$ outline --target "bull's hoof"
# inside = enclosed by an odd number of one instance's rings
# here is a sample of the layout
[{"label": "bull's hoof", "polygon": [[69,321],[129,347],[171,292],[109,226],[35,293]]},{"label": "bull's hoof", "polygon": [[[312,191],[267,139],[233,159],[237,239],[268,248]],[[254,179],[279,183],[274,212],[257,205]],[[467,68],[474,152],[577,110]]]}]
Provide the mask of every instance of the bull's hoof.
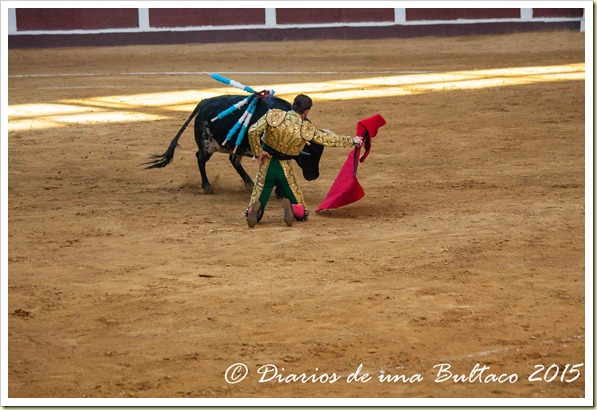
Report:
[{"label": "bull's hoof", "polygon": [[252,192],[254,185],[253,183],[249,184],[245,182],[243,182],[242,185],[242,189],[248,192]]},{"label": "bull's hoof", "polygon": [[214,190],[213,186],[209,185],[211,186],[203,187],[201,192],[204,194],[206,194],[210,195],[214,194]]}]

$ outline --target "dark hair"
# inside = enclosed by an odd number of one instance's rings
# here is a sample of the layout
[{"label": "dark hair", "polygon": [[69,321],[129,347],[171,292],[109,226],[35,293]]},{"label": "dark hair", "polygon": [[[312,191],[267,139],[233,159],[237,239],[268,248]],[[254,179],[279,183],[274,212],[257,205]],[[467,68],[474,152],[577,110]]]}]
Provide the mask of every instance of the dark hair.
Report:
[{"label": "dark hair", "polygon": [[292,105],[292,110],[299,114],[303,114],[305,111],[309,110],[312,106],[312,102],[311,98],[306,95],[300,94],[296,96]]}]

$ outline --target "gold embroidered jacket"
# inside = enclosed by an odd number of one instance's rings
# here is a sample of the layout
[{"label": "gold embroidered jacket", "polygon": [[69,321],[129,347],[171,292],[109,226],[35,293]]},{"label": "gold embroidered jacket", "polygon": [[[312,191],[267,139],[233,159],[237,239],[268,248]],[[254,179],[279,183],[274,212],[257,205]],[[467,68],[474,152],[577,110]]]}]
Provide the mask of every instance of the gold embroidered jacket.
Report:
[{"label": "gold embroidered jacket", "polygon": [[259,154],[262,149],[261,144],[262,140],[268,146],[285,155],[294,156],[298,155],[307,143],[313,142],[321,145],[333,147],[349,147],[353,145],[353,139],[349,136],[342,136],[331,133],[327,133],[319,130],[311,123],[303,120],[299,114],[293,111],[284,111],[277,109],[271,109],[250,127],[248,131],[250,147],[255,155]]}]

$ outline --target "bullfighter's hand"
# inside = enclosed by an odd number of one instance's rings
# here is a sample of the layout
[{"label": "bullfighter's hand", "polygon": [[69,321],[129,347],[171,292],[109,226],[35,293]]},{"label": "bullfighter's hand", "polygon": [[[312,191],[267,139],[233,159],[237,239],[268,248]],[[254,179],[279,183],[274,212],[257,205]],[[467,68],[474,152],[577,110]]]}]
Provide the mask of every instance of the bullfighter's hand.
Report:
[{"label": "bullfighter's hand", "polygon": [[258,166],[260,166],[262,162],[263,158],[268,157],[266,158],[271,158],[271,156],[268,152],[264,151],[260,151],[262,152],[258,155]]}]

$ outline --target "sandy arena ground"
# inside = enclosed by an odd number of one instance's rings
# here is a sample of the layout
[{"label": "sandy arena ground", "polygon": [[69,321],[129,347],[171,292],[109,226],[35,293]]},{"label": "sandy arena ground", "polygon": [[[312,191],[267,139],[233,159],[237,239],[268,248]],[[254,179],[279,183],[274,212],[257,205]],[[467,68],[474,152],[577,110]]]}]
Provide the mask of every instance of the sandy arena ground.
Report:
[{"label": "sandy arena ground", "polygon": [[[585,230],[584,33],[555,32],[551,33],[449,38],[120,47],[9,51],[9,236],[8,251],[9,397],[405,397],[577,398],[585,396]],[[281,202],[272,198],[263,222],[251,231],[242,217],[250,196],[225,155],[215,154],[206,168],[216,189],[215,195],[200,194],[192,125],[182,137],[173,163],[161,170],[144,170],[140,165],[150,154],[164,151],[197,102],[208,96],[236,92],[199,72],[219,72],[256,88],[271,88],[287,100],[304,91],[316,101],[309,117],[317,126],[352,136],[357,121],[378,113],[387,119],[358,175],[367,196],[351,206],[319,214],[289,229],[283,223]],[[300,183],[312,211],[322,201],[350,150],[330,147],[324,152],[319,180]],[[507,374],[506,383],[454,380],[439,382],[441,364],[449,365],[453,375],[479,376],[474,366],[487,367],[482,376]],[[266,381],[257,371],[274,364],[281,379],[293,374],[322,376],[315,382]],[[250,374],[236,385],[226,382],[226,370],[238,362],[246,364]],[[383,375],[405,375],[411,382],[381,382]],[[348,380],[360,365],[372,380]],[[248,158],[242,162],[253,176],[257,165]],[[334,372],[340,380],[324,382]],[[228,379],[241,374],[230,369]]]}]

